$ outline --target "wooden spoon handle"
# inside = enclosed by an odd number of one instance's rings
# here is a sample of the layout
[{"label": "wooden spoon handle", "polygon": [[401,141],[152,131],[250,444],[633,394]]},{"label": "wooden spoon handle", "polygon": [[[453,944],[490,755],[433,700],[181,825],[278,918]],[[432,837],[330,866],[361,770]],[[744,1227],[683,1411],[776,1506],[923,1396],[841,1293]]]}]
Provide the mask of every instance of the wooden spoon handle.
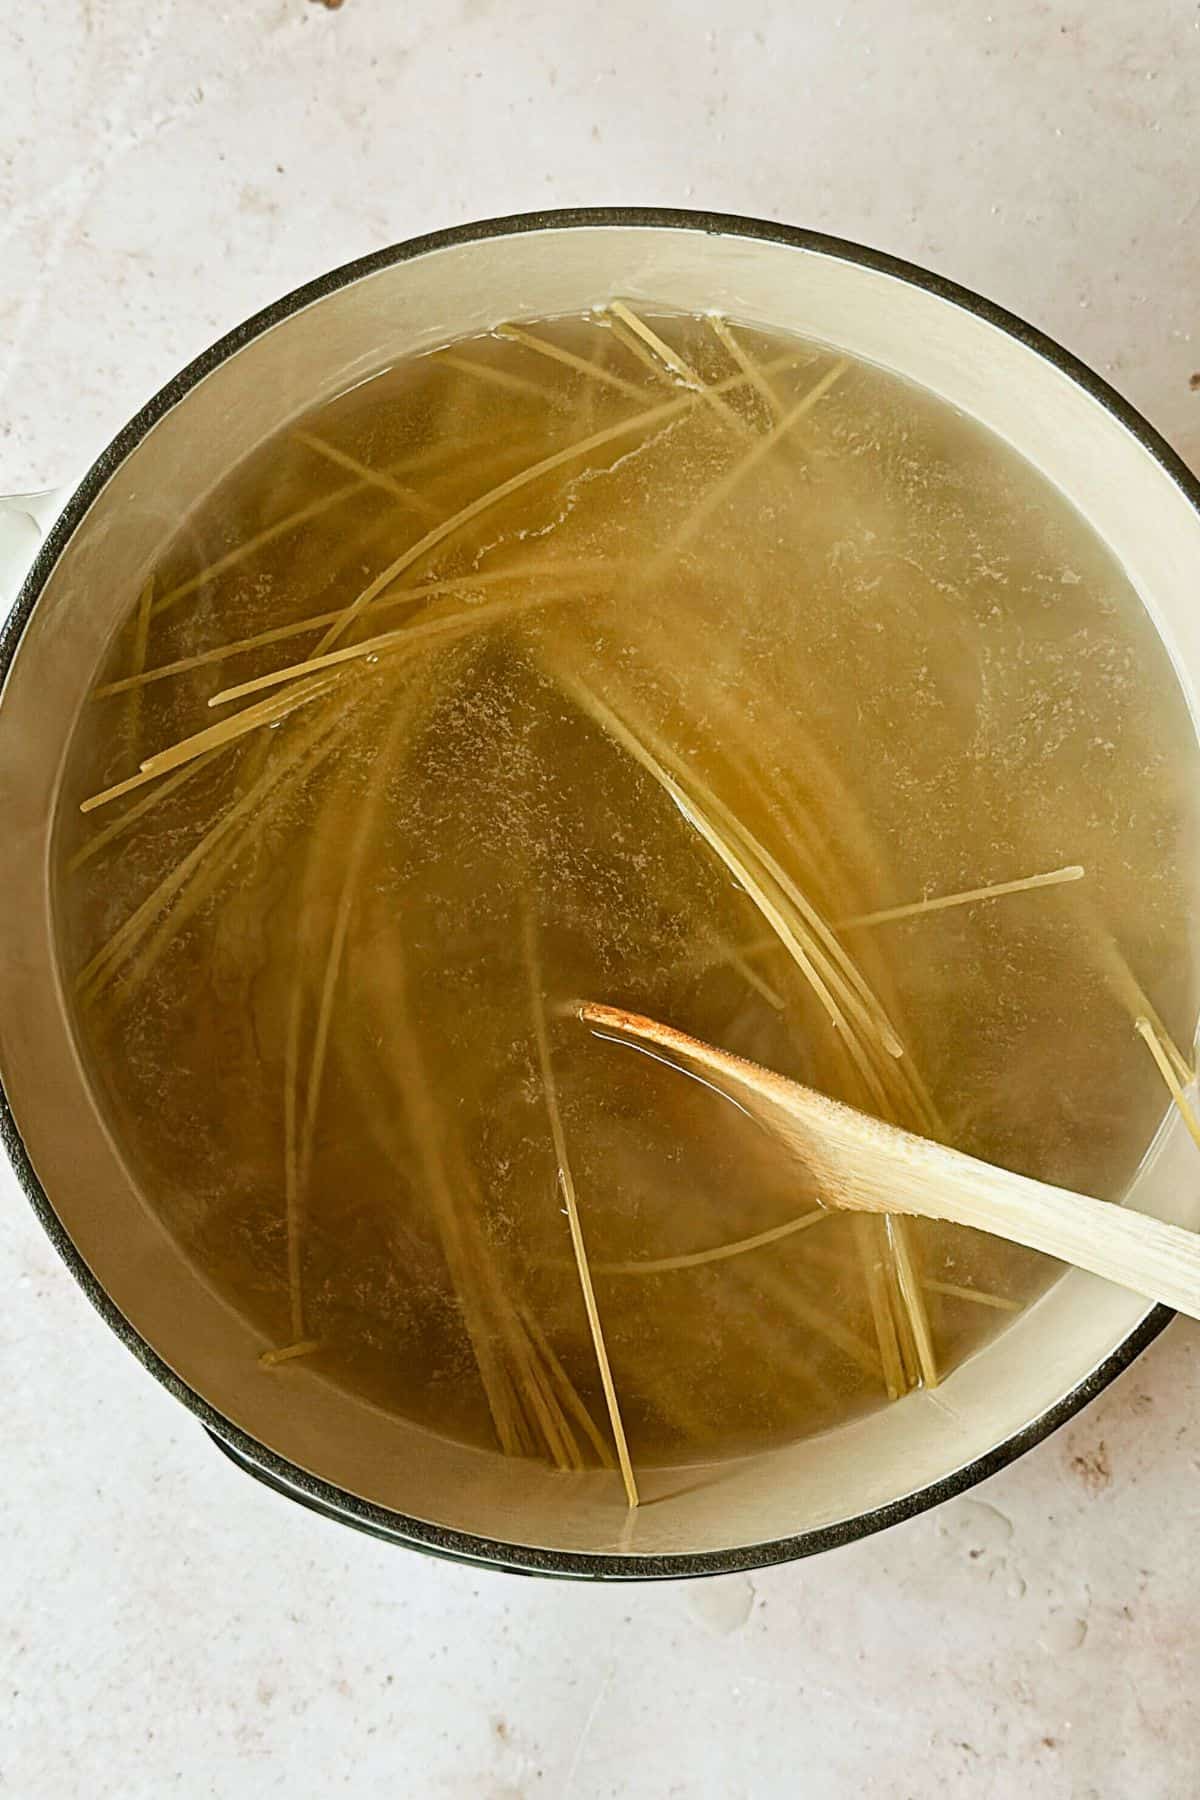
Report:
[{"label": "wooden spoon handle", "polygon": [[1120,1206],[1019,1176],[933,1146],[938,1151],[936,1179],[929,1182],[930,1205],[917,1209],[925,1214],[980,1229],[1039,1250],[1200,1319],[1200,1234]]}]

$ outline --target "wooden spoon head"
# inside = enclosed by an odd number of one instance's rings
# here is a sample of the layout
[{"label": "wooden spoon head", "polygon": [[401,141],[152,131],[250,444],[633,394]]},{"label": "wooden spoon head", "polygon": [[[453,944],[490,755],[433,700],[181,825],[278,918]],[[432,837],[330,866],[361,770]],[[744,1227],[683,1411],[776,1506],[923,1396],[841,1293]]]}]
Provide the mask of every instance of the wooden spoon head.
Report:
[{"label": "wooden spoon head", "polygon": [[739,1105],[797,1157],[815,1179],[823,1203],[844,1208],[873,1211],[903,1211],[893,1201],[894,1183],[888,1176],[898,1161],[911,1160],[914,1146],[923,1146],[924,1141],[885,1123],[875,1120],[773,1071],[697,1039],[669,1025],[618,1007],[586,1001],[577,1008],[579,1019],[599,1035],[608,1036],[676,1064],[707,1081]]}]

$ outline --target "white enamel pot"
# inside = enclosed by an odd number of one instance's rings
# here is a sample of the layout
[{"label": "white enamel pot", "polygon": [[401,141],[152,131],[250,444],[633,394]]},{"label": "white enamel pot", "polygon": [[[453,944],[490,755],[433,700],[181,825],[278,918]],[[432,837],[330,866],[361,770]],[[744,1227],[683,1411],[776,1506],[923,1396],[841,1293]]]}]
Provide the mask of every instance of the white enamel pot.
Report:
[{"label": "white enamel pot", "polygon": [[[855,245],[776,225],[695,213],[610,210],[513,217],[460,228],[385,250],[300,289],[233,332],[175,378],[119,435],[72,492],[0,503],[0,580],[31,563],[0,641],[0,838],[7,850],[0,912],[0,1067],[6,1147],[42,1223],[93,1301],[130,1348],[244,1467],[300,1502],[395,1541],[515,1569],[584,1577],[657,1577],[729,1571],[809,1554],[872,1531],[949,1497],[1012,1459],[1077,1410],[1162,1329],[1170,1314],[1099,1280],[1071,1271],[987,1347],[950,1375],[934,1401],[922,1393],[821,1437],[721,1468],[647,1471],[641,1511],[627,1519],[611,1475],[566,1476],[440,1440],[342,1392],[301,1360],[280,1381],[262,1378],[255,1331],[201,1280],[135,1187],[88,1084],[58,969],[49,870],[57,784],[74,723],[124,609],[181,520],[263,436],[399,356],[509,320],[575,312],[616,293],[810,335],[931,389],[1005,439],[1064,492],[1124,565],[1166,645],[1192,708],[1200,678],[1200,488],[1155,432],[1102,381],[1030,327],[950,283]],[[1194,1148],[1168,1117],[1129,1194],[1133,1205],[1188,1225],[1200,1215]]]}]

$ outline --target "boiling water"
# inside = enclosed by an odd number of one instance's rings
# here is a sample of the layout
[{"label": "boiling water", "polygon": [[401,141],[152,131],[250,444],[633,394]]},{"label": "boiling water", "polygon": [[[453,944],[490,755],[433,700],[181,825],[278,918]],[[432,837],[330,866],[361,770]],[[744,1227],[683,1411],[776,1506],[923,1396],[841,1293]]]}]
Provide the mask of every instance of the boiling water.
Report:
[{"label": "boiling water", "polygon": [[[388,369],[262,446],[187,520],[130,611],[72,745],[59,837],[59,918],[81,1034],[118,1139],[152,1206],[207,1278],[262,1333],[261,1381],[331,1380],[442,1433],[567,1465],[611,1457],[612,1437],[563,1201],[573,1191],[633,1464],[734,1454],[827,1427],[954,1367],[1055,1278],[1045,1260],[966,1230],[823,1215],[807,1176],[722,1095],[584,1029],[569,1003],[585,998],[625,1004],[983,1157],[1102,1196],[1119,1197],[1161,1119],[1166,1093],[1133,1023],[1145,1012],[1186,1047],[1197,1000],[1189,941],[1197,775],[1194,733],[1164,653],[1123,573],[1059,494],[1009,450],[939,400],[816,345],[689,317],[601,315],[468,342]],[[871,924],[861,915],[1065,868],[1081,878]],[[237,715],[255,727],[141,780],[142,760]],[[209,707],[216,694],[294,666],[287,680]],[[800,1219],[759,1247],[705,1257]]]}]

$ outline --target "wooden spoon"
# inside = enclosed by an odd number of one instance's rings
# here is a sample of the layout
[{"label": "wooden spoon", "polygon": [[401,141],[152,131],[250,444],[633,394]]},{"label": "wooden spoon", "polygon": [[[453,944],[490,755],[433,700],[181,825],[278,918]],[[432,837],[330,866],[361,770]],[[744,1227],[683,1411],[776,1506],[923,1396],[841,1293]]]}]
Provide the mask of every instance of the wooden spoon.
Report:
[{"label": "wooden spoon", "polygon": [[816,1179],[822,1202],[837,1208],[918,1216],[973,1227],[1049,1254],[1200,1319],[1200,1235],[1122,1207],[1004,1170],[863,1114],[773,1072],[693,1038],[665,1024],[607,1005],[585,1003],[578,1008],[581,1019],[600,1035],[638,1046],[699,1076],[738,1103],[792,1151]]}]

